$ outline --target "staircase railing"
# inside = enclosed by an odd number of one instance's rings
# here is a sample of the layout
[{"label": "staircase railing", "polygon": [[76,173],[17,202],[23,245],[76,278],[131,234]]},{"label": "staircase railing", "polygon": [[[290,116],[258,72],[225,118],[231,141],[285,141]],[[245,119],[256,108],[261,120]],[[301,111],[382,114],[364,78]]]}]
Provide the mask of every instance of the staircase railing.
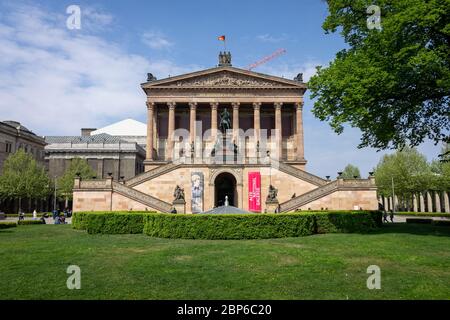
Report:
[{"label": "staircase railing", "polygon": [[147,194],[141,192],[137,190],[116,182],[113,182],[112,187],[113,187],[113,191],[123,195],[131,199],[142,203],[152,208],[162,212],[170,212],[173,206],[169,203],[156,198]]}]

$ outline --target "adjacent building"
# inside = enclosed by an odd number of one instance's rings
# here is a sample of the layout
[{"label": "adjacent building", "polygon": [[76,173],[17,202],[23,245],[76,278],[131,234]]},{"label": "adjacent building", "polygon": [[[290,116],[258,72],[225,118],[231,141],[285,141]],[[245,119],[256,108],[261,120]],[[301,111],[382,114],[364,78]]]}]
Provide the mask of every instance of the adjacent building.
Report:
[{"label": "adjacent building", "polygon": [[46,144],[45,139],[42,137],[38,136],[19,122],[15,121],[0,121],[0,174],[2,171],[4,162],[9,155],[16,152],[17,150],[22,149],[26,152],[32,154],[36,161],[42,165],[45,165],[45,161],[44,148]]},{"label": "adjacent building", "polygon": [[93,178],[102,179],[112,176],[115,181],[129,179],[144,171],[143,161],[145,160],[145,155],[146,125],[140,122],[131,119],[127,119],[100,129],[88,128],[82,128],[80,136],[48,136],[44,138],[47,144],[45,148],[46,157],[50,177],[58,177],[62,175],[70,165],[72,159],[77,158],[86,159],[96,174]]}]

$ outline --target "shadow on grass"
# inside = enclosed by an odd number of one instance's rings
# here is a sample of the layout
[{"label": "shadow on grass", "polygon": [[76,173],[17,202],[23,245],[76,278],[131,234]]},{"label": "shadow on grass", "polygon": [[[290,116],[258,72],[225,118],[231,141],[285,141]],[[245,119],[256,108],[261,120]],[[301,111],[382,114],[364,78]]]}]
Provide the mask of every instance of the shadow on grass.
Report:
[{"label": "shadow on grass", "polygon": [[408,223],[403,222],[401,223],[384,223],[383,226],[377,229],[370,232],[370,234],[379,234],[394,233],[403,234],[426,235],[441,236],[450,237],[450,227],[446,226],[438,226],[426,224],[422,224]]}]

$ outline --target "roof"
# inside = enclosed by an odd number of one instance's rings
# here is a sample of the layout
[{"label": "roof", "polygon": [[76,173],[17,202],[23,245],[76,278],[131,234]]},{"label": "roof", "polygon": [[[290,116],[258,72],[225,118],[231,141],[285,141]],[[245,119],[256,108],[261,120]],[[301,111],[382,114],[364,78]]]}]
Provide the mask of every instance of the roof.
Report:
[{"label": "roof", "polygon": [[30,133],[31,134],[36,135],[33,132],[24,126],[19,122],[10,120],[6,120],[8,121],[3,121],[3,123],[15,128],[15,129]]},{"label": "roof", "polygon": [[147,124],[137,121],[133,119],[126,119],[121,121],[120,121],[107,126],[96,130],[91,132],[91,136],[102,134],[107,134],[113,136],[147,136]]},{"label": "roof", "polygon": [[[224,74],[229,73],[231,74],[244,76],[250,78],[268,81],[280,85],[280,88],[285,88],[287,87],[300,89],[305,92],[307,87],[306,83],[295,80],[291,80],[280,77],[256,72],[238,68],[229,66],[221,66],[184,74],[162,79],[158,80],[153,80],[142,83],[141,86],[144,90],[152,88],[164,87],[168,85],[172,85],[178,81],[215,74]],[[254,87],[253,85],[248,87]]]},{"label": "roof", "polygon": [[236,207],[232,206],[220,206],[204,212],[201,213],[204,214],[249,214],[253,212],[246,211]]},{"label": "roof", "polygon": [[127,143],[127,141],[121,139],[120,137],[112,136],[108,134],[103,133],[98,135],[90,136],[46,136],[45,141],[50,144],[59,143],[102,143]]}]

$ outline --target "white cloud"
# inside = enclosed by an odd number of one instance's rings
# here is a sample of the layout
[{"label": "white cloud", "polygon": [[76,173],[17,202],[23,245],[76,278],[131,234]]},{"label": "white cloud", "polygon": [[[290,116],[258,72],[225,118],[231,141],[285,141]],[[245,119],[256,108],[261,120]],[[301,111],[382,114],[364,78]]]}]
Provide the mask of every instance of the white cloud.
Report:
[{"label": "white cloud", "polygon": [[173,44],[170,40],[169,42],[168,38],[165,35],[160,32],[152,31],[150,31],[145,33],[142,36],[142,42],[149,47],[157,50],[166,49],[174,45]]},{"label": "white cloud", "polygon": [[[139,84],[145,81],[147,72],[151,72],[159,78],[192,71],[196,66],[180,67],[168,60],[148,60],[141,56],[128,53],[114,43],[108,42],[83,30],[79,32],[65,28],[65,16],[52,15],[35,7],[22,6],[11,9],[0,21],[0,120],[10,119],[19,121],[39,135],[57,135],[78,134],[81,127],[95,127],[107,124],[111,121],[128,117],[138,117],[145,113],[145,96]],[[111,20],[104,15],[99,13],[93,16],[106,23]]]},{"label": "white cloud", "polygon": [[288,40],[290,38],[285,34],[280,35],[282,36],[275,36],[268,34],[261,34],[263,35],[259,35],[256,37],[258,41],[272,43],[276,43]]}]

